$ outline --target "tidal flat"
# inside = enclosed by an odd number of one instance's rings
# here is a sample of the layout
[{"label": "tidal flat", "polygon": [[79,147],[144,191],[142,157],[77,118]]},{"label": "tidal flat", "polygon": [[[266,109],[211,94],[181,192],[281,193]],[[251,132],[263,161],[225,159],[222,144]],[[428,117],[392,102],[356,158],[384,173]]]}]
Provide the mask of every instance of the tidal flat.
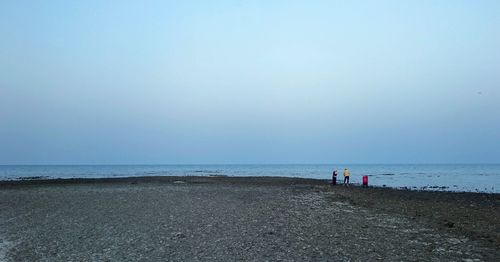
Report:
[{"label": "tidal flat", "polygon": [[150,177],[87,179],[34,180],[0,182],[0,261],[266,261],[379,261],[497,261],[500,257],[500,194],[436,192],[425,192],[384,188],[331,186],[324,180],[271,177]]}]

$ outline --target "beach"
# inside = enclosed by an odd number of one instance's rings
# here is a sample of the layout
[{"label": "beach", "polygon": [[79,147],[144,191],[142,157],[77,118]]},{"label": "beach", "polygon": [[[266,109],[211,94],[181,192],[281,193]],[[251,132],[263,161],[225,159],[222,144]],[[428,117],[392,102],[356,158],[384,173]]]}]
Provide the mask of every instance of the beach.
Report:
[{"label": "beach", "polygon": [[227,177],[223,176],[203,177],[153,177],[0,181],[0,260],[9,261],[263,261],[333,261],[497,261],[500,257],[500,194],[437,192],[427,192],[385,188],[330,186],[326,180],[276,177]]}]

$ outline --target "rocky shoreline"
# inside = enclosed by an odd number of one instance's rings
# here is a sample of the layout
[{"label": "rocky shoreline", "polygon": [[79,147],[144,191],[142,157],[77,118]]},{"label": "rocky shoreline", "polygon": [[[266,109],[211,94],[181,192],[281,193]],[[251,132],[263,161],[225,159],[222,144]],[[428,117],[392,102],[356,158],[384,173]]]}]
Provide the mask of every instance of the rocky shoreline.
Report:
[{"label": "rocky shoreline", "polygon": [[42,260],[61,261],[102,260],[121,261],[153,260],[172,261],[218,261],[307,260],[326,261],[337,260],[374,261],[378,260],[401,261],[433,260],[440,261],[497,261],[500,255],[500,194],[429,192],[376,188],[331,186],[324,180],[270,177],[145,177],[90,179],[0,181],[0,255],[7,261],[35,261]]}]

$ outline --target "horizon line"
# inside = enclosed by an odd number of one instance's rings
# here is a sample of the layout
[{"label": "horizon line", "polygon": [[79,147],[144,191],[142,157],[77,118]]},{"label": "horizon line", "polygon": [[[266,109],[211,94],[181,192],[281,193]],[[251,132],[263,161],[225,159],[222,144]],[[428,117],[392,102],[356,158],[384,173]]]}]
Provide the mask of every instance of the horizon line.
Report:
[{"label": "horizon line", "polygon": [[34,163],[26,164],[0,164],[0,166],[185,166],[208,165],[218,165],[220,166],[225,165],[229,166],[248,165],[500,165],[500,163],[475,162],[453,163],[440,162],[418,163],[385,163],[379,162],[381,163],[163,163],[159,164],[143,163],[126,164],[122,163],[82,163],[56,164],[52,163],[46,164],[38,164]]}]

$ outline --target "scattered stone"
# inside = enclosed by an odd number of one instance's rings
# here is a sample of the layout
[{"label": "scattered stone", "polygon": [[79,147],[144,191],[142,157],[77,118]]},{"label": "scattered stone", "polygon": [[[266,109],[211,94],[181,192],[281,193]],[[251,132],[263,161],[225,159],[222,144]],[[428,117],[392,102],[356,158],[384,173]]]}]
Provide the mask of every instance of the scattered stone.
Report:
[{"label": "scattered stone", "polygon": [[445,226],[449,228],[453,228],[455,223],[450,221],[446,221],[445,224]]},{"label": "scattered stone", "polygon": [[178,232],[174,234],[176,236],[174,237],[181,238],[185,238],[186,236],[186,235],[180,232]]}]

